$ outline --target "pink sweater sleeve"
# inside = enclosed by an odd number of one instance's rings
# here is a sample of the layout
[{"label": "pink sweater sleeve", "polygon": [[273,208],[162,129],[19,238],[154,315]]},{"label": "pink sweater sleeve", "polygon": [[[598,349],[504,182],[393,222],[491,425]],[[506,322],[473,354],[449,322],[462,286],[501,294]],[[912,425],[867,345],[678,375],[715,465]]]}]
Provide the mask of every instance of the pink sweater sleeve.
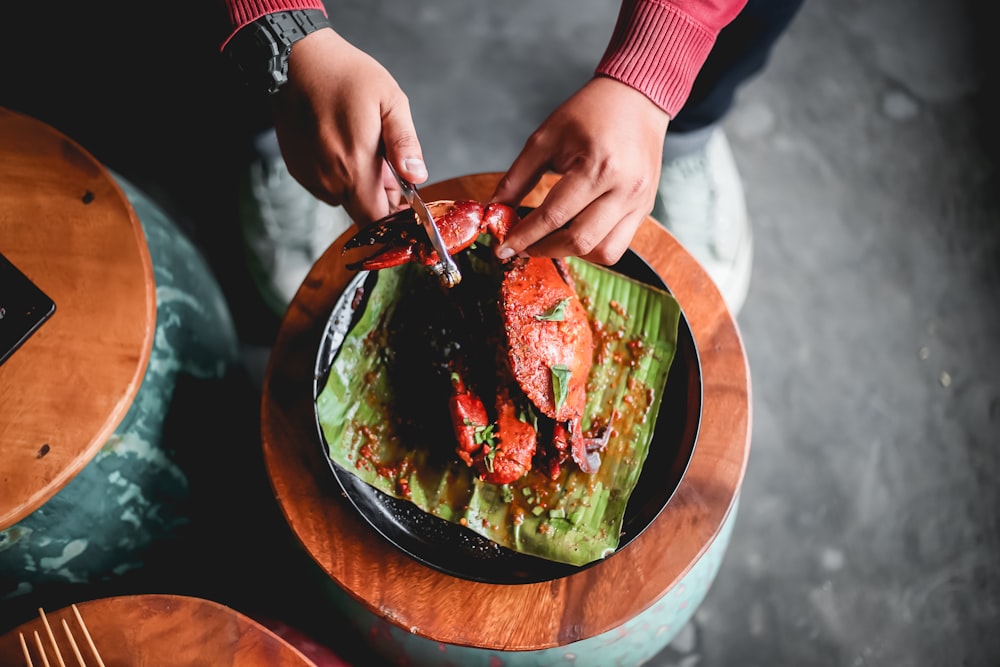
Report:
[{"label": "pink sweater sleeve", "polygon": [[596,74],[614,78],[642,92],[673,118],[686,100],[696,76],[708,55],[720,30],[735,18],[747,0],[623,0],[617,23],[611,40],[596,70]]},{"label": "pink sweater sleeve", "polygon": [[319,10],[327,14],[322,0],[224,0],[230,22],[230,30],[220,45],[220,50],[224,48],[235,33],[243,27],[266,14],[290,10]]},{"label": "pink sweater sleeve", "polygon": [[[747,0],[623,0],[617,23],[611,40],[596,70],[597,74],[614,78],[641,91],[673,117],[686,100],[694,80],[714,43],[718,32],[737,16]],[[314,9],[326,12],[322,0],[224,0],[228,12],[230,30],[220,45],[220,51],[238,30],[265,14],[294,9]]]}]

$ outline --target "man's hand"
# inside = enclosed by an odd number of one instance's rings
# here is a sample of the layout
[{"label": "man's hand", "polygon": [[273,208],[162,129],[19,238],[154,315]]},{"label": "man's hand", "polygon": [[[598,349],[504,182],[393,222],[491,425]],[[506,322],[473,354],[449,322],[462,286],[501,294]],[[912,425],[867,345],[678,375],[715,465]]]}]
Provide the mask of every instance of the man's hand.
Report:
[{"label": "man's hand", "polygon": [[383,161],[384,155],[405,178],[417,183],[425,182],[427,175],[411,115],[408,99],[390,73],[372,57],[352,45],[333,30],[323,29],[309,35],[294,44],[290,57],[288,82],[275,97],[273,107],[279,143],[290,173],[315,196],[332,205],[342,205],[355,222],[362,224],[384,217],[397,208],[400,193],[398,185]]},{"label": "man's hand", "polygon": [[597,77],[557,108],[531,136],[495,191],[492,200],[517,206],[546,171],[553,171],[563,175],[541,204],[512,230],[497,252],[500,257],[522,254],[553,257],[578,256],[599,264],[612,265],[624,254],[643,219],[652,211],[661,171],[663,142],[669,121],[668,115],[644,95],[631,87],[609,78]]}]

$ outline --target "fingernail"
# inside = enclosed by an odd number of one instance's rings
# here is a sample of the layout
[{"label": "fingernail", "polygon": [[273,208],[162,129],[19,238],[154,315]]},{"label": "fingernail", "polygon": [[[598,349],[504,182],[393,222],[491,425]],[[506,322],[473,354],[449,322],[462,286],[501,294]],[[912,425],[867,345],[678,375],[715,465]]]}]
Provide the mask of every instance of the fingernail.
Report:
[{"label": "fingernail", "polygon": [[404,170],[416,178],[427,178],[427,172],[425,164],[420,158],[407,158],[402,161],[402,163]]},{"label": "fingernail", "polygon": [[501,246],[497,253],[497,257],[502,260],[508,259],[514,256],[515,252],[512,248],[505,246]]}]

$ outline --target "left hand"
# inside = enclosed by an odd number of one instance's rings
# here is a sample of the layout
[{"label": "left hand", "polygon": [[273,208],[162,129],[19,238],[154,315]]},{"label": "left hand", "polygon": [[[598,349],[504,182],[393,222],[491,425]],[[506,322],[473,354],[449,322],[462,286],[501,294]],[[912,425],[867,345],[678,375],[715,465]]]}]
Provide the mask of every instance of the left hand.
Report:
[{"label": "left hand", "polygon": [[663,142],[669,122],[669,116],[641,92],[611,78],[595,77],[556,109],[529,138],[521,152],[496,188],[491,200],[517,206],[548,170],[562,175],[540,205],[511,230],[505,242],[497,248],[498,256],[524,255],[550,257],[578,256],[598,264],[612,265],[624,254],[640,224],[652,210],[658,187],[662,161]]}]

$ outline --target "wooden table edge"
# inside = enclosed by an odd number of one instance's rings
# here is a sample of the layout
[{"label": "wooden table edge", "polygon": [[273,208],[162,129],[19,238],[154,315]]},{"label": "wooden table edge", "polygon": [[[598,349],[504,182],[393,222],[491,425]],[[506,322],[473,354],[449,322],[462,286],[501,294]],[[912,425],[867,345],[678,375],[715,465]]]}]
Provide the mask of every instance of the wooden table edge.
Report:
[{"label": "wooden table edge", "polygon": [[[178,608],[182,614],[208,610],[219,618],[225,617],[252,630],[258,636],[249,638],[253,646],[260,646],[260,638],[280,647],[283,652],[298,659],[303,667],[315,664],[300,649],[261,622],[226,604],[205,598],[182,594],[160,593],[138,593],[117,595],[74,603],[90,630],[98,650],[105,654],[112,654],[107,647],[102,648],[100,636],[95,636],[94,627],[100,627],[98,617],[117,605],[134,607],[133,611],[141,610],[145,613],[156,613],[168,605]],[[46,617],[53,630],[60,633],[57,638],[65,650],[64,637],[58,629],[59,621],[65,618],[79,639],[79,628],[72,615],[72,604],[56,610],[45,610]],[[33,617],[0,635],[0,642],[15,641],[19,633],[25,633],[28,638],[31,630],[42,630],[42,625],[39,617]],[[233,664],[241,664],[236,657],[246,651],[233,644]],[[241,639],[246,638],[246,630],[241,630],[235,635]],[[262,648],[267,657],[273,657],[268,648]],[[66,655],[67,664],[74,660],[71,656]],[[175,609],[170,613],[179,613]],[[252,657],[248,652],[247,658]]]}]

